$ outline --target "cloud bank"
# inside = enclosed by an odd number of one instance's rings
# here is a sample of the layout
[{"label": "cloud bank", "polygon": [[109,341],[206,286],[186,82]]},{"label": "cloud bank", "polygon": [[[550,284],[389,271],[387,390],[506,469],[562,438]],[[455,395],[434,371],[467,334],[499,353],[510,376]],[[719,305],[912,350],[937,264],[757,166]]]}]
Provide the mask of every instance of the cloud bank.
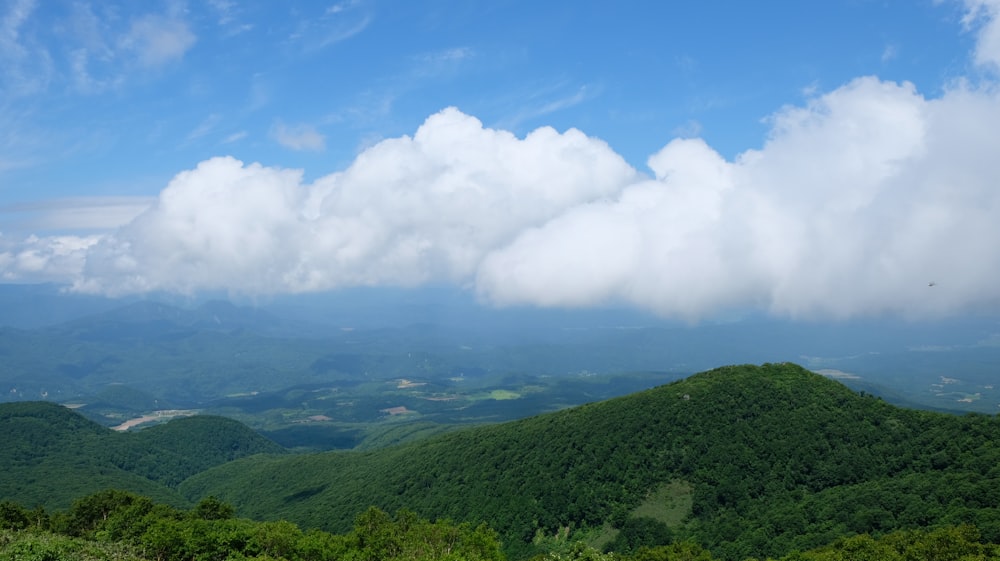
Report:
[{"label": "cloud bank", "polygon": [[[1000,308],[1000,158],[996,157],[996,131],[1000,129],[1000,94],[994,81],[958,81],[934,99],[923,96],[912,84],[862,77],[800,105],[781,108],[769,117],[770,131],[761,146],[728,160],[701,139],[675,139],[649,158],[647,171],[635,170],[607,144],[580,131],[540,128],[523,138],[489,127],[452,107],[430,116],[414,135],[385,140],[365,150],[343,171],[305,183],[302,172],[242,162],[230,157],[213,158],[175,176],[150,208],[125,225],[103,235],[17,238],[0,236],[0,273],[6,281],[58,280],[79,291],[117,295],[150,291],[192,292],[219,289],[246,294],[296,293],[356,286],[458,284],[490,304],[577,307],[619,303],[690,321],[730,310],[763,310],[779,316],[838,318],[887,314],[925,318]],[[967,0],[967,24],[979,33],[975,60],[988,74],[1000,59],[996,19],[1000,2]]]}]

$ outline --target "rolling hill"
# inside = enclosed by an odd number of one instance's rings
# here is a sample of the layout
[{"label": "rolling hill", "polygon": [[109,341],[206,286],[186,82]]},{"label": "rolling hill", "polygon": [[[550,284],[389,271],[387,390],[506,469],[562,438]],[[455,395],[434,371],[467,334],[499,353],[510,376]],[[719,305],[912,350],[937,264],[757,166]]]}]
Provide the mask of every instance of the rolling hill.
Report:
[{"label": "rolling hill", "polygon": [[407,507],[422,516],[488,523],[501,533],[513,558],[531,554],[531,542],[556,534],[620,527],[672,493],[675,503],[688,505],[680,516],[664,517],[674,535],[698,540],[723,559],[772,556],[825,544],[842,535],[963,522],[977,523],[987,540],[1000,541],[1000,449],[994,445],[1000,435],[1000,421],[984,415],[957,416],[898,408],[792,364],[723,367],[644,392],[512,422],[457,431],[407,445],[373,451],[245,458],[209,469],[186,480],[178,489],[190,500],[211,494],[234,504],[241,514],[260,519],[283,519],[336,532],[346,531],[356,515],[371,504],[389,511]]},{"label": "rolling hill", "polygon": [[136,433],[118,433],[95,423],[67,408],[48,402],[0,403],[0,434],[5,435],[0,451],[0,498],[34,506],[39,505],[49,508],[65,508],[74,498],[108,488],[115,488],[137,492],[168,504],[187,505],[188,501],[176,492],[175,488],[181,481],[207,468],[245,456],[261,453],[279,454],[282,448],[237,422],[219,417],[194,417],[179,419]]},{"label": "rolling hill", "polygon": [[980,414],[961,416],[900,408],[789,363],[721,367],[646,391],[510,422],[451,431],[401,445],[366,451],[290,454],[239,423],[215,417],[190,417],[132,433],[113,433],[68,409],[48,403],[0,404],[0,431],[7,436],[0,452],[0,499],[64,509],[74,498],[109,487],[141,493],[158,501],[185,507],[211,495],[234,505],[240,515],[260,520],[282,520],[338,533],[349,532],[357,516],[373,505],[387,512],[408,509],[425,518],[487,524],[499,532],[510,559],[526,558],[566,541],[583,540],[599,547],[625,543],[615,536],[642,534],[649,544],[690,539],[708,548],[719,560],[774,557],[819,547],[844,536],[973,523],[987,542],[1000,543],[1000,420]]}]

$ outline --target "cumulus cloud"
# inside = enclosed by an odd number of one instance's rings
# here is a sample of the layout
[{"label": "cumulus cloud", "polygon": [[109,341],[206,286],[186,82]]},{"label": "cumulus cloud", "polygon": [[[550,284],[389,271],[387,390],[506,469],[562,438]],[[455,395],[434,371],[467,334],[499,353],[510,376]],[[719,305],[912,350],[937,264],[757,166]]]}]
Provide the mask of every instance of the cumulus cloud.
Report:
[{"label": "cumulus cloud", "polygon": [[[611,301],[625,302],[669,315],[695,318],[730,307],[761,307],[783,315],[839,317],[885,313],[921,315],[946,313],[1000,301],[1000,291],[993,282],[1000,270],[1000,256],[990,247],[1000,234],[1000,194],[991,178],[998,172],[987,131],[1000,124],[1000,100],[992,93],[958,88],[937,100],[925,100],[912,86],[862,78],[814,100],[805,107],[787,107],[773,116],[771,136],[761,150],[745,152],[730,163],[700,140],[675,140],[648,161],[656,179],[627,186],[613,203],[572,209],[488,256],[478,271],[477,288],[484,297],[502,304],[580,305]],[[613,239],[614,250],[588,252],[577,240],[596,233],[603,243]],[[927,290],[934,279],[942,290]]]},{"label": "cumulus cloud", "polygon": [[[861,77],[829,92],[814,92],[805,104],[780,108],[768,119],[770,131],[761,147],[727,159],[699,138],[675,138],[650,157],[646,173],[633,169],[608,145],[577,130],[537,129],[521,139],[450,107],[428,118],[413,135],[383,140],[364,150],[346,170],[306,183],[301,172],[216,157],[174,177],[150,208],[125,225],[100,237],[0,238],[0,270],[7,279],[62,278],[79,290],[115,294],[160,290],[187,292],[222,289],[251,294],[332,290],[346,286],[409,285],[445,282],[461,285],[493,305],[582,306],[624,304],[693,320],[734,309],[759,309],[783,316],[841,318],[867,315],[938,316],[1000,307],[1000,193],[995,131],[1000,130],[1000,90],[992,83],[957,82],[935,98],[924,97],[912,84]],[[989,51],[988,42],[996,2],[967,2],[981,32],[977,56]]]},{"label": "cumulus cloud", "polygon": [[9,279],[45,274],[73,279],[77,290],[116,294],[160,290],[187,292],[216,288],[251,294],[332,290],[340,287],[454,282],[473,290],[485,301],[500,305],[581,306],[618,303],[694,320],[733,308],[756,308],[791,317],[843,317],[889,313],[911,316],[937,316],[1000,304],[1000,254],[994,248],[1000,236],[1000,164],[993,151],[995,131],[1000,129],[1000,98],[994,90],[961,85],[932,100],[924,97],[911,85],[867,77],[774,114],[764,147],[727,160],[700,139],[674,139],[648,160],[649,175],[634,170],[605,143],[576,130],[539,129],[522,138],[489,127],[453,108],[431,116],[413,135],[385,140],[367,149],[345,170],[306,184],[299,172],[215,157],[175,177],[146,212],[105,237],[55,240],[50,251],[44,239],[31,239],[20,251],[9,241],[0,262]]},{"label": "cumulus cloud", "polygon": [[60,282],[65,283],[66,279],[78,275],[86,259],[87,249],[97,243],[99,236],[59,236],[41,237],[33,235],[21,238],[0,234],[0,278],[4,282],[31,283],[46,282]]},{"label": "cumulus cloud", "polygon": [[155,290],[193,291],[205,288],[223,288],[250,293],[319,290],[358,285],[413,285],[429,281],[468,282],[487,253],[514,240],[525,228],[541,225],[573,206],[612,196],[636,179],[636,172],[604,143],[573,129],[562,134],[544,127],[521,139],[508,132],[484,128],[478,120],[451,108],[434,115],[412,136],[385,140],[366,150],[344,171],[304,185],[300,172],[242,163],[232,158],[215,158],[175,177],[149,211],[87,251],[86,267],[77,283],[77,289],[115,293]]},{"label": "cumulus cloud", "polygon": [[961,86],[936,99],[925,99],[912,85],[869,78],[861,78],[800,106],[783,108],[770,117],[771,132],[763,147],[728,161],[700,139],[676,139],[648,159],[650,176],[635,171],[605,143],[574,130],[539,129],[522,138],[483,126],[479,121],[452,108],[432,116],[412,136],[385,140],[364,151],[348,169],[306,185],[300,173],[217,157],[175,177],[151,209],[123,228],[88,248],[76,289],[115,293],[154,290],[190,291],[220,288],[253,293],[316,291],[356,285],[415,285],[428,282],[458,282],[496,305],[586,306],[618,302],[692,320],[732,308],[752,307],[794,317],[844,317],[869,314],[940,315],[1000,303],[1000,257],[993,245],[1000,236],[1000,194],[993,180],[1000,172],[991,137],[1000,127],[1000,99],[994,91]]}]

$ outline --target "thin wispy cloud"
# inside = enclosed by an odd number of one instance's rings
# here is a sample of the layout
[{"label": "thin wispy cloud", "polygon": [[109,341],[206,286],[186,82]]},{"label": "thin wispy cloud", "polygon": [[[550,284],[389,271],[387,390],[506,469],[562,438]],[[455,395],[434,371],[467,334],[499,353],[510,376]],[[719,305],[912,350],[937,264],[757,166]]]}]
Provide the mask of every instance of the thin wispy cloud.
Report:
[{"label": "thin wispy cloud", "polygon": [[322,151],[325,147],[325,137],[316,130],[313,126],[308,124],[288,125],[278,120],[271,129],[270,133],[272,138],[281,145],[292,150]]},{"label": "thin wispy cloud", "polygon": [[194,140],[205,136],[214,130],[222,120],[222,115],[215,113],[209,115],[190,132],[187,136],[187,140]]},{"label": "thin wispy cloud", "polygon": [[454,70],[459,65],[472,59],[475,54],[474,50],[468,47],[456,47],[434,52],[420,54],[413,57],[415,65],[414,73],[419,76],[431,76]]},{"label": "thin wispy cloud", "polygon": [[885,46],[883,50],[880,58],[882,63],[886,63],[896,59],[899,54],[899,50],[898,45],[890,44]]},{"label": "thin wispy cloud", "polygon": [[5,95],[17,97],[33,94],[46,88],[52,77],[52,59],[48,49],[38,43],[26,28],[32,15],[36,8],[36,2],[32,0],[16,0],[8,4],[8,9],[0,21],[0,77],[0,84]]},{"label": "thin wispy cloud", "polygon": [[331,6],[318,16],[301,16],[296,28],[289,37],[294,42],[300,43],[305,50],[310,51],[319,50],[347,40],[365,31],[374,19],[374,15],[366,4],[362,2],[351,1],[338,3]]},{"label": "thin wispy cloud", "polygon": [[224,138],[222,142],[224,144],[229,144],[237,142],[244,139],[248,137],[249,133],[246,131],[238,131],[240,132],[233,133]]},{"label": "thin wispy cloud", "polygon": [[77,232],[90,230],[103,232],[123,226],[151,207],[157,200],[153,197],[78,197],[48,200],[43,202],[21,203],[0,207],[0,223],[5,224],[5,231],[44,232]]},{"label": "thin wispy cloud", "polygon": [[498,126],[515,129],[525,122],[545,116],[580,104],[599,95],[598,88],[584,85],[577,88],[574,92],[557,97],[551,95],[552,88],[548,88],[529,96],[530,102],[517,109],[514,113],[498,122]]},{"label": "thin wispy cloud", "polygon": [[129,30],[121,40],[120,47],[126,50],[132,52],[141,65],[147,67],[156,67],[182,59],[186,52],[193,47],[196,41],[196,37],[186,22],[178,18],[151,14],[133,20]]}]

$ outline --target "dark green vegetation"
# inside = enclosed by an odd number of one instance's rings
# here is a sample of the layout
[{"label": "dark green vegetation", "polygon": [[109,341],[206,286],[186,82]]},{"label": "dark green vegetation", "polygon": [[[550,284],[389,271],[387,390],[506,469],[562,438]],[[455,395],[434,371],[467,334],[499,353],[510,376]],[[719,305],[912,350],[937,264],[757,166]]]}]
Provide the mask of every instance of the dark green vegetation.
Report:
[{"label": "dark green vegetation", "polygon": [[101,426],[66,408],[46,402],[0,403],[0,433],[4,437],[0,449],[0,498],[52,508],[69,506],[71,500],[82,495],[111,487],[142,493],[160,501],[180,506],[189,503],[174,490],[185,479],[208,468],[253,454],[284,452],[281,447],[235,421],[218,417],[193,417],[180,419],[139,432],[116,432]]},{"label": "dark green vegetation", "polygon": [[241,514],[262,519],[287,519],[305,526],[345,532],[354,515],[371,505],[390,511],[408,507],[422,516],[442,516],[475,523],[486,522],[499,531],[510,554],[522,557],[561,532],[597,540],[602,528],[627,528],[632,513],[667,484],[682,482],[691,489],[689,516],[667,528],[675,539],[693,539],[724,559],[782,554],[819,546],[849,534],[973,522],[988,541],[1000,541],[1000,420],[982,415],[956,416],[898,408],[788,363],[721,368],[644,392],[518,421],[452,432],[410,444],[373,451],[243,459],[205,471],[185,481],[179,490],[191,499],[211,494],[233,503]]},{"label": "dark green vegetation", "polygon": [[0,559],[14,559],[19,561],[130,560],[152,559],[166,561],[241,559],[332,560],[428,560],[501,561],[503,557],[495,532],[482,525],[476,527],[444,521],[428,522],[404,510],[393,516],[372,507],[358,516],[351,531],[341,536],[313,530],[305,532],[289,522],[258,522],[235,518],[231,507],[212,498],[205,499],[187,511],[154,502],[147,497],[115,490],[107,490],[76,500],[68,510],[50,515],[43,510],[28,511],[16,503],[0,502]]},{"label": "dark green vegetation", "polygon": [[974,555],[995,551],[982,543],[1000,543],[1000,419],[983,415],[958,416],[899,408],[791,364],[724,367],[639,393],[500,424],[469,427],[374,450],[278,455],[273,445],[230,420],[196,417],[179,419],[135,433],[115,433],[51,404],[7,404],[0,407],[3,434],[24,434],[5,446],[0,496],[28,505],[65,506],[69,498],[109,486],[137,491],[174,506],[192,505],[211,495],[233,505],[240,516],[340,534],[356,531],[356,518],[373,506],[383,512],[413,511],[415,517],[495,528],[508,558],[523,559],[550,553],[556,558],[601,558],[601,551],[614,550],[641,559],[704,558],[733,559],[776,557],[813,549],[808,559],[839,559],[845,548],[894,551],[903,559],[912,540],[958,541],[967,544]]},{"label": "dark green vegetation", "polygon": [[[234,517],[233,507],[209,497],[187,511],[154,502],[147,497],[115,490],[108,490],[77,499],[68,510],[49,513],[42,509],[29,510],[11,501],[0,502],[0,558],[21,561],[138,561],[147,560],[168,561],[242,559],[302,561],[346,560],[351,561],[504,561],[497,534],[486,525],[455,524],[449,521],[427,521],[404,509],[393,516],[371,507],[357,517],[350,531],[340,536],[316,530],[306,531],[287,521],[259,522]],[[945,561],[983,561],[1000,558],[1000,546],[983,542],[974,526],[964,525],[925,530],[898,531],[877,537],[865,534],[838,539],[829,545],[781,557],[781,561],[844,561],[853,560],[904,561],[924,560]],[[713,554],[691,541],[676,541],[664,545],[642,546],[626,553],[602,553],[580,541],[535,557],[536,561],[713,561]]]}]

